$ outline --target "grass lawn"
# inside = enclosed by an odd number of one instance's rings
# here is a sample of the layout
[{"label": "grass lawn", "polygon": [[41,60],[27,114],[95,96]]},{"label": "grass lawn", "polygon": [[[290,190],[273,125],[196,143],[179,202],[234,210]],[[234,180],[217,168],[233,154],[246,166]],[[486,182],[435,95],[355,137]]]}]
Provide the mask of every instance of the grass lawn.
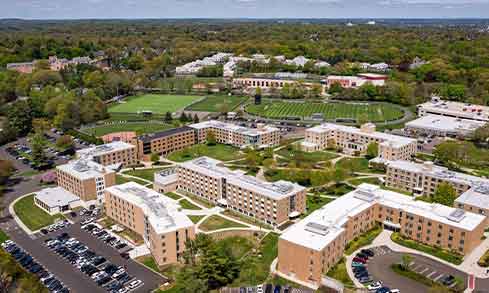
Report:
[{"label": "grass lawn", "polygon": [[[274,181],[283,180],[295,182],[303,186],[307,187],[323,185],[329,182],[330,180],[327,172],[316,170],[313,171],[304,169],[305,170],[296,169],[292,170],[288,169],[269,169],[264,172],[265,177],[269,181]],[[312,180],[314,175],[315,180]]]},{"label": "grass lawn", "polygon": [[255,115],[270,118],[275,118],[298,117],[302,119],[309,119],[315,113],[322,113],[324,118],[328,120],[333,120],[339,118],[357,120],[355,119],[363,118],[373,122],[383,122],[387,120],[395,120],[404,116],[402,109],[397,105],[385,103],[350,103],[346,102],[338,103],[320,103],[306,102],[302,103],[278,101],[279,102],[266,101],[259,105],[250,104],[246,107],[246,111]]},{"label": "grass lawn", "polygon": [[335,279],[340,281],[341,282],[347,287],[354,287],[354,285],[353,281],[349,278],[346,266],[346,259],[343,257],[338,263],[327,272],[327,276],[328,276]]},{"label": "grass lawn", "polygon": [[137,258],[136,257],[136,261],[153,270],[157,272],[161,273],[161,272],[152,255],[151,254],[149,255],[141,256]]},{"label": "grass lawn", "polygon": [[201,208],[195,205],[186,199],[182,199],[184,200],[179,201],[180,206],[184,209],[193,210],[201,210]]},{"label": "grass lawn", "polygon": [[226,209],[222,214],[239,220],[246,223],[260,227],[268,229],[273,229],[273,227],[256,219],[242,214],[229,209]]},{"label": "grass lawn", "polygon": [[17,174],[17,176],[22,177],[29,177],[34,176],[40,173],[39,171],[35,170],[27,170],[29,171],[25,171]]},{"label": "grass lawn", "polygon": [[290,160],[295,160],[297,159],[304,160],[317,163],[317,162],[322,161],[326,161],[339,157],[339,155],[332,153],[319,151],[315,152],[306,152],[292,148],[288,147],[290,148],[284,148],[278,151],[277,154]]},{"label": "grass lawn", "polygon": [[166,196],[171,198],[175,200],[177,200],[183,197],[173,192],[168,192],[164,194]]},{"label": "grass lawn", "polygon": [[356,186],[357,186],[363,183],[367,183],[376,185],[380,185],[381,184],[378,178],[373,177],[371,178],[366,178],[354,179],[348,180],[348,182]]},{"label": "grass lawn", "polygon": [[228,161],[241,158],[243,155],[239,153],[238,149],[230,145],[218,144],[210,146],[209,145],[199,144],[187,148],[173,153],[168,156],[168,159],[177,162],[182,162],[194,159],[203,156],[207,156],[219,160],[224,161]]},{"label": "grass lawn", "polygon": [[9,239],[8,235],[4,232],[5,231],[0,230],[0,243],[2,243]]},{"label": "grass lawn", "polygon": [[355,237],[352,241],[348,242],[345,248],[345,254],[349,255],[356,251],[358,249],[364,246],[371,244],[373,241],[382,231],[383,230],[381,226],[377,226],[372,229],[359,236]]},{"label": "grass lawn", "polygon": [[124,174],[125,174],[137,177],[148,180],[152,182],[153,182],[154,178],[154,173],[155,173],[164,169],[168,167],[155,167],[157,168],[140,169],[125,171]]},{"label": "grass lawn", "polygon": [[116,132],[127,131],[134,131],[138,135],[146,134],[149,133],[153,133],[165,130],[174,127],[170,124],[158,123],[154,123],[148,122],[150,123],[138,122],[129,122],[127,123],[122,123],[102,125],[95,126],[91,128],[86,128],[82,130],[84,133],[98,137],[107,134]]},{"label": "grass lawn", "polygon": [[134,182],[138,183],[142,185],[146,185],[147,183],[147,182],[133,178],[127,178],[122,176],[118,174],[116,174],[116,183],[117,185],[122,184],[128,182]]},{"label": "grass lawn", "polygon": [[351,172],[351,173],[355,172],[368,173],[375,173],[374,169],[369,169],[368,165],[368,160],[365,158],[343,158],[336,163],[336,168],[339,168],[347,170]]},{"label": "grass lawn", "polygon": [[341,196],[355,189],[353,188],[348,185],[341,183],[337,183],[339,184],[332,185],[325,188],[321,188],[317,191],[322,192],[323,192],[327,195],[334,196]]},{"label": "grass lawn", "polygon": [[478,264],[482,267],[489,267],[489,250],[485,252],[483,256],[478,260]]},{"label": "grass lawn", "polygon": [[242,237],[238,236],[233,236],[231,237],[227,237],[216,242],[217,247],[219,251],[225,251],[229,253],[237,259],[240,259],[246,254],[253,248],[254,244],[251,238]]},{"label": "grass lawn", "polygon": [[201,220],[201,219],[205,217],[206,216],[200,215],[188,215],[189,219],[195,224]]},{"label": "grass lawn", "polygon": [[268,233],[262,240],[257,251],[246,256],[243,260],[240,273],[238,277],[229,287],[249,286],[253,286],[264,283],[269,276],[270,264],[278,256],[278,241],[279,235],[275,233]]},{"label": "grass lawn", "polygon": [[21,199],[14,204],[14,210],[17,215],[20,219],[30,230],[35,231],[54,223],[58,219],[64,219],[63,215],[59,214],[51,216],[39,207],[35,205],[34,200],[34,193]]},{"label": "grass lawn", "polygon": [[237,107],[238,105],[247,100],[247,97],[235,96],[218,95],[208,96],[203,100],[189,106],[186,110],[194,111],[213,112],[219,112],[224,104],[227,110],[227,111],[231,111]]},{"label": "grass lawn", "polygon": [[228,228],[239,228],[248,227],[246,226],[241,224],[224,218],[216,215],[212,215],[203,222],[200,224],[199,228],[204,231],[209,231]]},{"label": "grass lawn", "polygon": [[400,245],[420,251],[427,253],[444,260],[457,265],[461,264],[463,260],[463,256],[459,254],[436,247],[434,247],[424,244],[416,242],[413,240],[405,238],[396,232],[391,235],[391,240]]},{"label": "grass lawn", "polygon": [[197,196],[185,191],[180,190],[179,192],[183,194],[188,197],[194,201],[207,208],[211,208],[215,206],[211,203],[211,202],[207,200]]},{"label": "grass lawn", "polygon": [[308,195],[306,199],[306,203],[307,211],[302,217],[304,217],[310,214],[314,211],[334,200],[334,199],[317,196]]},{"label": "grass lawn", "polygon": [[136,96],[127,98],[124,102],[115,104],[108,109],[108,113],[135,113],[141,111],[151,111],[156,114],[164,114],[167,112],[174,112],[182,109],[193,102],[203,97],[200,96],[182,95],[172,95],[150,94],[146,94],[144,95]]}]

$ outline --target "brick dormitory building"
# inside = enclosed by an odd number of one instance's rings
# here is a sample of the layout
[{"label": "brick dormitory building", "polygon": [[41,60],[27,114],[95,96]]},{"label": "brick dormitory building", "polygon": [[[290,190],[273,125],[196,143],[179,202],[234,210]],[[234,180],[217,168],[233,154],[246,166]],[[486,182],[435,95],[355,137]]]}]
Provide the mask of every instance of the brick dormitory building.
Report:
[{"label": "brick dormitory building", "polygon": [[152,153],[154,153],[165,156],[173,152],[178,151],[195,144],[204,143],[209,132],[213,132],[217,142],[219,143],[232,145],[238,147],[250,147],[257,148],[271,146],[277,146],[280,142],[280,129],[262,124],[257,125],[257,128],[250,128],[238,126],[230,123],[226,123],[214,120],[202,122],[164,131],[152,134],[140,136],[133,140],[133,144],[137,147],[138,158],[145,161],[149,160]]},{"label": "brick dormitory building", "polygon": [[455,208],[416,200],[409,196],[386,190],[374,185],[363,183],[355,190],[337,199],[317,210],[299,222],[290,227],[280,236],[278,246],[278,272],[281,276],[317,287],[321,284],[322,278],[342,257],[347,243],[380,223],[387,229],[398,231],[403,236],[422,243],[454,251],[460,254],[466,254],[470,252],[481,243],[485,225],[485,216]]},{"label": "brick dormitory building", "polygon": [[182,211],[178,202],[155,191],[147,188],[134,182],[129,182],[119,185],[110,187],[105,190],[105,213],[110,219],[141,236],[155,259],[156,263],[161,266],[177,262],[185,249],[185,245],[186,241],[195,238],[195,227],[193,223]]},{"label": "brick dormitory building", "polygon": [[218,205],[225,206],[234,211],[259,220],[274,226],[278,226],[291,218],[296,217],[305,211],[306,205],[306,189],[300,185],[286,181],[268,182],[246,175],[240,170],[233,171],[221,166],[221,161],[206,157],[201,157],[190,161],[178,164],[174,169],[165,170],[155,174],[154,188],[160,192],[167,192],[177,190],[190,193]]},{"label": "brick dormitory building", "polygon": [[417,148],[417,140],[406,137],[377,132],[374,124],[370,123],[363,124],[360,128],[353,127],[330,123],[325,123],[320,125],[307,129],[305,133],[305,138],[300,146],[306,151],[320,151],[332,146],[337,148],[341,148],[344,153],[351,154],[365,154],[370,143],[378,143],[378,159],[383,160],[409,160],[416,154]]}]

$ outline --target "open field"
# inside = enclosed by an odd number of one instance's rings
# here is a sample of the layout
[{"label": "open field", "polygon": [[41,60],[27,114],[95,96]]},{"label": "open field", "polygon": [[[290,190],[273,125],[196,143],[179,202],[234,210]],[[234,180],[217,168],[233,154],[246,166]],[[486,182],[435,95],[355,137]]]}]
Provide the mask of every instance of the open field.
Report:
[{"label": "open field", "polygon": [[204,231],[209,231],[228,228],[238,228],[247,227],[239,223],[232,221],[226,219],[217,215],[212,215],[203,222],[200,224],[199,228]]},{"label": "open field", "polygon": [[14,210],[19,218],[30,230],[35,231],[54,223],[58,219],[64,219],[64,216],[60,215],[61,214],[51,216],[39,207],[35,205],[34,200],[34,193],[21,199],[14,204]]},{"label": "open field", "polygon": [[176,152],[171,153],[167,158],[172,161],[178,162],[182,162],[194,159],[203,156],[207,156],[219,160],[223,161],[227,161],[241,158],[243,155],[239,153],[239,149],[229,145],[220,144],[212,145],[205,145],[201,144],[199,145],[195,145]]},{"label": "open field", "polygon": [[133,122],[131,123],[124,123],[114,124],[100,125],[90,128],[86,128],[82,130],[83,132],[97,137],[102,136],[106,134],[117,132],[126,131],[135,131],[137,135],[140,135],[148,133],[152,133],[165,130],[174,127],[169,124],[159,123],[155,123]]},{"label": "open field", "polygon": [[246,109],[250,114],[264,117],[277,119],[291,117],[298,117],[304,119],[311,117],[315,113],[322,113],[324,119],[328,120],[341,119],[351,119],[355,120],[359,119],[374,122],[380,122],[394,120],[402,118],[404,114],[400,107],[392,104],[382,103],[318,103],[306,102],[302,103],[284,102],[265,102],[260,105],[248,105]]},{"label": "open field", "polygon": [[226,111],[231,111],[237,107],[241,103],[243,102],[248,98],[239,96],[233,96],[218,95],[214,96],[208,96],[203,100],[192,105],[185,109],[191,111],[215,112],[218,112],[225,107]]},{"label": "open field", "polygon": [[151,111],[156,114],[163,114],[167,112],[171,112],[172,113],[178,110],[182,109],[192,103],[192,102],[201,98],[201,96],[181,95],[168,95],[148,94],[146,95],[136,96],[127,98],[123,103],[119,103],[109,108],[109,113],[136,113],[140,111]]}]

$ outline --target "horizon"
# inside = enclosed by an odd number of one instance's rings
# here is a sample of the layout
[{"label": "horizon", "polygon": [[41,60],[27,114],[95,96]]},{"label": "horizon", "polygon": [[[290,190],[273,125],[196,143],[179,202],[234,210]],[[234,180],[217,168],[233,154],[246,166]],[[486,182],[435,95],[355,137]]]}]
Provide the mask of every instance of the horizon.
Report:
[{"label": "horizon", "polygon": [[28,0],[15,1],[0,0],[0,19],[48,20],[115,19],[405,19],[484,19],[489,18],[489,0],[319,0],[167,0],[163,1],[145,0]]}]

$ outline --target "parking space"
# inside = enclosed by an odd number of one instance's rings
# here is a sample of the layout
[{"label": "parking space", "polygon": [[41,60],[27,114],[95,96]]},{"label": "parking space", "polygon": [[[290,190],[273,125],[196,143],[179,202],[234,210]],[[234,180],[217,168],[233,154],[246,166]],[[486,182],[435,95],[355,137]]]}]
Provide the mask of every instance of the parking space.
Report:
[{"label": "parking space", "polygon": [[[394,272],[391,268],[392,264],[402,263],[402,253],[395,252],[386,247],[376,247],[371,249],[375,252],[375,257],[371,258],[366,265],[369,273],[373,280],[382,280],[384,286],[398,289],[402,292],[429,292],[429,287],[413,280],[404,277]],[[409,265],[409,269],[445,286],[452,288],[457,286],[456,279],[461,279],[466,285],[468,276],[464,273],[453,268],[426,257],[415,255],[410,255],[412,259]]]},{"label": "parking space", "polygon": [[41,283],[51,292],[66,293],[70,292],[70,289],[60,281],[58,277],[49,271],[34,257],[33,257],[19,245],[11,240],[8,240],[2,243],[2,248],[6,250],[25,270],[35,275],[39,278]]},{"label": "parking space", "polygon": [[266,284],[262,284],[264,285],[259,285],[251,287],[229,288],[223,288],[219,291],[222,293],[313,293],[315,290],[300,288],[296,288],[289,286],[285,285],[285,286],[280,285]]}]

